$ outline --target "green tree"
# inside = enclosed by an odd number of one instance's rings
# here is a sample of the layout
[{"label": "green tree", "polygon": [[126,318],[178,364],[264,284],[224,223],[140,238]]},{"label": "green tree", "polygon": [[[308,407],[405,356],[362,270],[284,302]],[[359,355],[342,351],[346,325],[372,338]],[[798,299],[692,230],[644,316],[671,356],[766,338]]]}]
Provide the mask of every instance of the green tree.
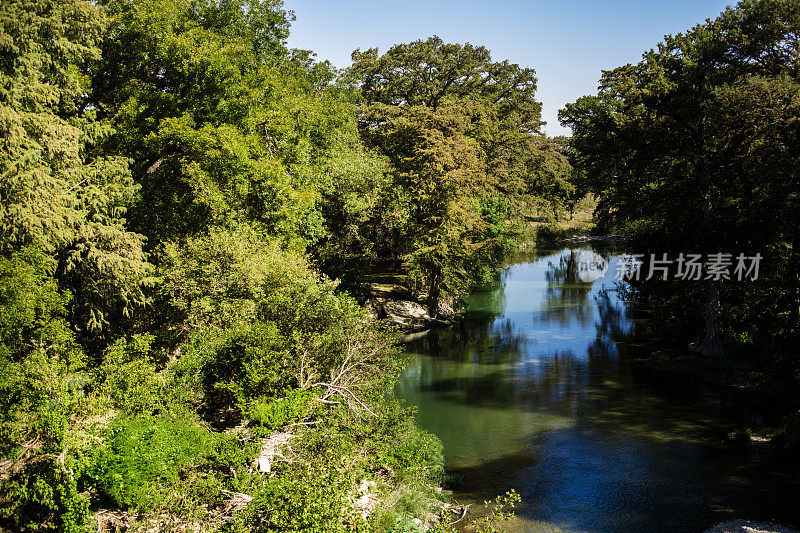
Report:
[{"label": "green tree", "polygon": [[101,9],[85,1],[75,0],[55,3],[44,1],[23,2],[19,1],[4,2],[0,10],[0,121],[2,132],[0,163],[0,250],[6,257],[23,246],[34,245],[46,252],[57,266],[53,275],[75,295],[70,306],[71,318],[81,331],[94,333],[128,316],[146,301],[144,290],[151,269],[142,250],[144,238],[127,230],[124,215],[137,194],[125,158],[97,154],[93,148],[109,131],[84,101],[89,85],[89,73],[100,57],[99,43],[107,21]]},{"label": "green tree", "polygon": [[322,194],[331,181],[326,172],[337,131],[353,119],[352,107],[328,84],[336,74],[329,64],[314,62],[311,52],[286,50],[285,42],[291,17],[277,1],[216,2],[211,0],[189,3],[172,0],[145,0],[133,2],[111,0],[106,3],[114,19],[103,52],[106,59],[94,79],[93,94],[99,108],[113,121],[117,132],[103,146],[109,150],[120,150],[133,160],[133,177],[142,189],[142,199],[133,210],[136,228],[150,238],[150,247],[235,221],[257,224],[282,239],[287,246],[303,251],[326,234],[321,208]]},{"label": "green tree", "polygon": [[[665,249],[688,248],[708,253],[748,246],[753,251],[763,251],[789,230],[785,222],[795,220],[797,189],[794,152],[790,147],[795,134],[787,121],[792,111],[792,86],[799,72],[797,33],[800,22],[800,10],[795,2],[776,0],[746,0],[685,33],[669,36],[636,65],[626,65],[603,74],[599,95],[581,98],[561,112],[562,123],[572,127],[578,162],[601,201],[597,209],[607,224],[639,226],[652,242],[654,235]],[[707,356],[722,352],[720,325],[720,284],[713,280],[705,280],[705,336],[694,348]],[[748,104],[754,107],[744,115],[754,122],[748,124],[730,113],[734,108],[742,111]]]},{"label": "green tree", "polygon": [[541,106],[534,98],[536,83],[534,71],[508,62],[493,62],[489,51],[482,47],[444,43],[439,37],[433,38],[395,46],[379,57],[377,49],[355,50],[348,76],[359,87],[363,101],[359,114],[362,137],[368,146],[378,148],[391,162],[394,186],[401,190],[394,204],[407,215],[403,232],[407,237],[391,255],[408,257],[426,288],[429,308],[434,315],[438,313],[442,292],[458,295],[472,282],[482,277],[508,244],[508,230],[501,228],[506,221],[493,220],[483,206],[497,204],[491,199],[506,194],[515,195],[535,182],[540,162],[537,158]]},{"label": "green tree", "polygon": [[[469,279],[483,266],[507,238],[508,204],[485,181],[484,141],[466,134],[478,107],[464,112],[445,97],[435,111],[421,106],[402,132],[420,142],[409,154],[421,177],[401,191],[390,158],[362,142],[357,123],[357,92],[310,52],[285,48],[291,16],[277,0],[256,0],[11,0],[0,7],[0,349],[0,529],[86,532],[93,509],[114,504],[140,528],[184,527],[197,530],[270,528],[348,531],[367,526],[351,508],[352,482],[386,467],[392,474],[380,490],[421,491],[430,502],[442,473],[441,446],[415,426],[410,412],[388,397],[401,362],[394,347],[394,334],[372,321],[354,300],[308,262],[325,265],[339,250],[369,255],[382,247],[374,237],[384,230],[401,243],[413,228],[421,241],[445,247],[446,268]],[[297,469],[274,464],[277,478],[251,468],[266,438],[276,431],[292,432]],[[409,226],[416,187],[425,198],[436,198],[440,184],[454,191],[462,183],[471,190],[440,210],[431,199],[419,205],[447,221],[438,228]],[[514,113],[500,97],[495,111],[510,121]],[[517,71],[510,66],[495,69],[498,80]]]}]

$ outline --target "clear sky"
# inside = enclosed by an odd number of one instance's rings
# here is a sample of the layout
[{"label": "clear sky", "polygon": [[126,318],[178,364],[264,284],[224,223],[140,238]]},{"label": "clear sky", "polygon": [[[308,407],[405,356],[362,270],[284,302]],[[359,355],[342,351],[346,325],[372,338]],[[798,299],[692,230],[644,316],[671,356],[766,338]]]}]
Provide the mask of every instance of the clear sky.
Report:
[{"label": "clear sky", "polygon": [[393,44],[439,35],[444,41],[487,46],[495,60],[507,60],[536,69],[538,80],[538,98],[543,104],[543,117],[546,122],[545,130],[549,135],[569,134],[557,122],[557,110],[583,95],[595,93],[601,71],[638,61],[644,51],[654,47],[664,35],[681,32],[708,18],[713,18],[735,0],[716,0],[502,0],[486,1],[464,0],[406,0],[398,2],[375,0],[284,0],[286,8],[294,11],[297,17],[289,41],[290,47],[314,50],[320,59],[329,59],[337,68],[350,65],[350,53],[357,48],[378,47],[382,53]]}]

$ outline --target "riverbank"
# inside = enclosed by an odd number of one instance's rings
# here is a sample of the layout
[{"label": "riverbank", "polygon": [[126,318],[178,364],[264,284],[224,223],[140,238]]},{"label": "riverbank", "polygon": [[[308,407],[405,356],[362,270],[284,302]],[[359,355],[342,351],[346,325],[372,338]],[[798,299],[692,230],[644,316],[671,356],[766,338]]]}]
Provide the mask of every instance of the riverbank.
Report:
[{"label": "riverbank", "polygon": [[738,397],[752,406],[753,414],[750,419],[732,428],[728,435],[729,439],[740,443],[751,444],[781,452],[797,449],[800,444],[800,415],[791,407],[797,400],[794,391],[774,386],[775,378],[748,364],[723,358],[703,358],[693,354],[670,353],[663,351],[655,351],[626,359],[638,374],[652,381],[681,388],[703,388],[729,397]]},{"label": "riverbank", "polygon": [[597,228],[594,218],[594,211],[597,205],[597,199],[590,195],[586,195],[575,207],[571,215],[564,218],[553,218],[551,214],[539,214],[527,217],[520,233],[520,249],[524,251],[550,248],[568,242],[578,242],[582,240],[589,241],[593,239],[604,238],[594,235]]},{"label": "riverbank", "polygon": [[404,335],[418,334],[433,328],[452,326],[458,319],[459,313],[446,302],[440,303],[438,316],[432,316],[424,294],[411,289],[407,273],[402,264],[392,269],[382,268],[360,276],[357,281],[349,284],[346,289],[361,302],[370,317],[384,322]]},{"label": "riverbank", "polygon": [[797,530],[773,524],[744,520],[736,520],[723,523],[707,530],[703,533],[798,533]]},{"label": "riverbank", "polygon": [[657,375],[660,380],[683,384],[708,385],[727,390],[763,394],[769,394],[774,393],[765,382],[764,378],[751,366],[742,363],[720,358],[705,358],[689,353],[683,354],[673,353],[657,350],[647,355],[641,355],[629,360],[642,371]]}]

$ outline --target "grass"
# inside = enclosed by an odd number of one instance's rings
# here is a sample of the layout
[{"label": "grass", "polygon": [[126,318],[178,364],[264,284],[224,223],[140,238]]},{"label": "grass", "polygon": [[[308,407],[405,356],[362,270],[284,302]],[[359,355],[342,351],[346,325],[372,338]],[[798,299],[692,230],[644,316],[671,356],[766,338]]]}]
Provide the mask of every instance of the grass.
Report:
[{"label": "grass", "polygon": [[567,212],[561,212],[556,220],[546,220],[553,215],[543,216],[536,216],[533,221],[526,222],[520,240],[522,248],[537,247],[553,245],[565,240],[575,237],[592,235],[596,227],[593,214],[597,204],[596,198],[592,195],[588,195],[577,204],[572,220]]}]

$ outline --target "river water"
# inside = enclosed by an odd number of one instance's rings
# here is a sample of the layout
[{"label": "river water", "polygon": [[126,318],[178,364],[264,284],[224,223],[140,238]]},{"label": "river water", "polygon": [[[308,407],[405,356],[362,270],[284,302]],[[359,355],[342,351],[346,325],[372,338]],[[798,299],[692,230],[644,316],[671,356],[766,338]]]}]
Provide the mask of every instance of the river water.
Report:
[{"label": "river water", "polygon": [[611,268],[597,281],[582,284],[574,276],[575,249],[515,259],[497,282],[472,293],[464,321],[454,328],[432,332],[407,346],[410,359],[395,393],[416,409],[419,423],[443,441],[448,475],[456,501],[478,505],[512,488],[522,496],[516,519],[507,523],[509,531],[700,531],[727,519],[742,518],[800,526],[800,477],[764,446],[735,444],[725,437],[738,424],[746,425],[759,415],[747,402],[735,396],[705,388],[662,383],[628,363],[633,352],[653,348],[622,341],[647,318],[634,319],[616,287],[617,257],[603,253]]}]

